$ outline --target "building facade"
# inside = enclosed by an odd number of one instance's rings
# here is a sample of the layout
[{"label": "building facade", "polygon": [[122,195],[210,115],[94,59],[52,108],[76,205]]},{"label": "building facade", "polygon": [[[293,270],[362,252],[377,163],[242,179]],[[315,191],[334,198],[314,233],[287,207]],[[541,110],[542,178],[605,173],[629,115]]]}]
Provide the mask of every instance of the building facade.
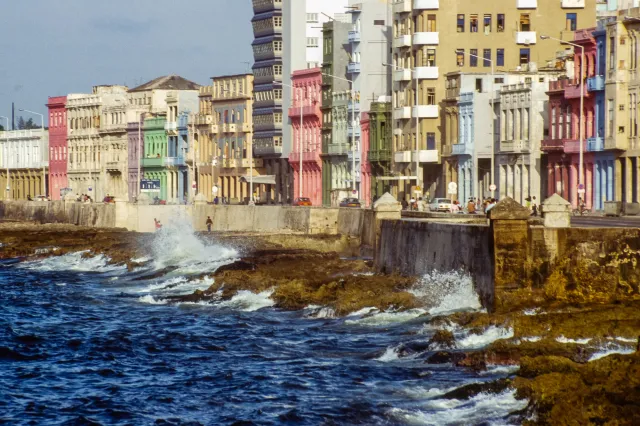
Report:
[{"label": "building facade", "polygon": [[[252,170],[254,178],[258,176],[263,168],[262,159],[253,158],[253,84],[254,78],[252,74],[240,74],[236,75],[213,77],[211,85],[200,88],[200,108],[197,118],[197,167],[198,175],[197,184],[199,192],[206,196],[208,200],[213,200],[215,196],[222,197],[232,203],[248,203],[250,199],[251,175]],[[254,200],[262,199],[266,202],[273,202],[275,179],[265,184],[254,182]],[[250,162],[254,162],[252,168]]]},{"label": "building facade", "polygon": [[[391,191],[391,171],[392,167],[391,159],[393,130],[391,101],[386,100],[382,102],[372,102],[367,115],[367,120],[363,121],[368,125],[368,145],[367,158],[371,176],[371,187],[370,192],[372,200],[381,197],[385,193]],[[365,130],[363,127],[363,141],[365,137]]]},{"label": "building facade", "polygon": [[292,77],[292,84],[295,91],[295,95],[293,103],[289,109],[288,114],[293,131],[293,137],[294,144],[289,157],[289,162],[294,174],[294,197],[309,197],[314,206],[322,205],[322,161],[321,157],[322,149],[322,113],[321,109],[322,95],[322,69],[317,67],[305,70],[295,71]]},{"label": "building facade", "polygon": [[0,132],[0,149],[1,155],[0,160],[0,184],[4,190],[1,195],[4,200],[23,200],[40,195],[47,195],[48,183],[48,164],[49,138],[48,131],[41,129],[34,130],[17,130]]},{"label": "building facade", "polygon": [[62,198],[61,191],[67,188],[68,184],[67,171],[67,152],[68,148],[67,137],[67,129],[66,96],[61,96],[57,97],[49,97],[47,105],[49,114],[49,165],[48,194],[52,200],[59,200]]},{"label": "building facade", "polygon": [[399,69],[394,74],[393,102],[395,127],[394,142],[396,171],[406,175],[417,173],[411,161],[418,157],[417,181],[421,192],[428,191],[432,196],[445,194],[447,186],[446,168],[442,167],[442,145],[452,138],[443,133],[441,108],[446,97],[445,79],[438,77],[453,71],[473,72],[479,70],[490,71],[492,63],[495,69],[536,69],[538,64],[551,59],[556,51],[562,48],[560,43],[552,40],[540,40],[540,34],[567,40],[577,28],[594,25],[596,19],[595,0],[516,0],[504,2],[484,2],[479,9],[476,1],[445,2],[430,0],[415,2],[408,0],[395,0],[393,4],[393,63]]}]

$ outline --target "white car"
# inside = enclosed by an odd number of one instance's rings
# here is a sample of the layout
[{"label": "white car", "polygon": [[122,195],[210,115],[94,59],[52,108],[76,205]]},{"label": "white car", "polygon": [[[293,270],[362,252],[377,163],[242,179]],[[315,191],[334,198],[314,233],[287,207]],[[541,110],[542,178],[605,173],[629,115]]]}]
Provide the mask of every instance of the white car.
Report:
[{"label": "white car", "polygon": [[432,200],[432,201],[429,205],[429,210],[433,212],[450,212],[452,203],[451,199],[443,198],[436,198]]}]

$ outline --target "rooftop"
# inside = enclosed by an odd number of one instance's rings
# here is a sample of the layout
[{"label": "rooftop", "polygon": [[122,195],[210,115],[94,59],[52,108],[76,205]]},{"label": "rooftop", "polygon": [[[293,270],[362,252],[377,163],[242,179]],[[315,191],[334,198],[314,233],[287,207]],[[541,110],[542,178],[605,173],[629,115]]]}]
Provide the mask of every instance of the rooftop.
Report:
[{"label": "rooftop", "polygon": [[132,89],[128,92],[139,92],[158,89],[161,90],[198,90],[201,85],[176,75],[169,75],[167,76],[159,77]]}]

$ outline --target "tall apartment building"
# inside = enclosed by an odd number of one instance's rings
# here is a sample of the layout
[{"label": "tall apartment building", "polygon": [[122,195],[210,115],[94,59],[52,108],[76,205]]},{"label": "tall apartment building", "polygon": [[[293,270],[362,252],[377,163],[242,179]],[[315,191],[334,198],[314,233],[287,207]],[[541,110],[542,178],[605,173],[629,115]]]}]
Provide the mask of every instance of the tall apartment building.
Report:
[{"label": "tall apartment building", "polygon": [[[596,0],[511,0],[479,3],[475,1],[465,0],[454,2],[434,0],[395,0],[393,4],[393,62],[399,71],[394,72],[393,102],[395,127],[394,142],[396,172],[417,177],[421,193],[429,192],[431,196],[444,195],[448,183],[444,175],[442,148],[448,137],[444,132],[442,108],[446,93],[445,80],[441,76],[456,70],[464,72],[490,71],[492,63],[496,70],[508,69],[535,70],[536,65],[554,57],[556,51],[564,48],[558,41],[540,39],[541,34],[571,41],[576,28],[594,25],[596,20]],[[414,164],[418,159],[418,171]],[[417,78],[417,105],[416,100],[416,85]]]},{"label": "tall apartment building", "polygon": [[[205,195],[210,202],[215,196],[223,197],[233,203],[247,203],[250,198],[250,161],[253,161],[254,191],[254,199],[261,196],[266,200],[272,200],[272,192],[264,190],[261,185],[264,181],[256,178],[263,166],[262,159],[253,159],[253,84],[254,78],[252,73],[226,76],[212,77],[212,84],[200,89],[200,109],[196,118],[197,144],[195,153],[197,172],[197,186],[199,193]],[[272,182],[271,180],[267,186],[272,187]]]},{"label": "tall apartment building", "polygon": [[66,96],[61,96],[57,97],[49,97],[47,105],[49,114],[49,166],[48,193],[52,200],[60,200],[62,195],[61,191],[67,188],[68,183],[67,174],[67,151],[68,147],[67,138],[67,129]]},{"label": "tall apartment building", "polygon": [[391,171],[392,122],[392,108],[387,96],[383,102],[372,102],[369,109],[367,127],[368,127],[366,136],[363,126],[363,138],[368,137],[368,147],[367,158],[371,175],[371,198],[379,198],[385,193],[390,191],[390,181],[385,179],[390,177]]},{"label": "tall apartment building", "polygon": [[283,122],[287,125],[287,112],[292,103],[291,82],[291,75],[296,70],[317,66],[322,56],[322,38],[320,30],[323,23],[331,19],[347,19],[344,16],[347,0],[325,0],[321,2],[314,0],[253,0],[254,16],[252,20],[254,35],[253,47],[254,57],[253,69],[255,78],[254,95],[254,154],[264,160],[265,174],[274,176],[275,184],[273,190],[275,202],[286,202],[293,199],[292,173],[287,158],[292,148],[292,131],[290,127],[283,129]]},{"label": "tall apartment building", "polygon": [[[125,110],[127,86],[95,86],[91,94],[71,94],[67,96],[68,137],[68,178],[69,186],[74,194],[88,194],[95,200],[102,200],[108,192],[106,174],[108,145],[104,144],[101,136],[105,133],[105,140],[111,140],[111,131],[118,135],[113,138],[122,138],[120,126],[124,126],[126,118]],[[123,163],[126,158],[126,153],[122,158]]]},{"label": "tall apartment building", "polygon": [[26,200],[29,196],[34,197],[38,195],[47,195],[48,162],[49,138],[48,131],[41,129],[33,130],[16,130],[0,132],[0,184],[3,189],[0,195],[1,199],[18,200]]}]

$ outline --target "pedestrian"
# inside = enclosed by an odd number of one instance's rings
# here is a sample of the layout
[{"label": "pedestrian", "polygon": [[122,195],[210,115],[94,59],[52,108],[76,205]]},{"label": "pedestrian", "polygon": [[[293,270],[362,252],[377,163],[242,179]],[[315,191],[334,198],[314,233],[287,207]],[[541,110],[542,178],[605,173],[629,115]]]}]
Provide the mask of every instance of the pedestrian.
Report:
[{"label": "pedestrian", "polygon": [[489,203],[485,209],[486,217],[489,218],[491,208],[492,209],[497,204],[497,200],[494,198],[493,198],[489,200]]},{"label": "pedestrian", "polygon": [[422,212],[426,209],[425,208],[422,196],[421,198],[420,196],[417,203],[417,207],[418,211]]},{"label": "pedestrian", "polygon": [[156,231],[160,230],[162,227],[162,225],[160,221],[155,218],[154,217],[155,229]]},{"label": "pedestrian", "polygon": [[534,197],[536,196],[532,197],[531,209],[532,211],[531,216],[536,217],[538,216],[538,207],[536,203],[536,198]]},{"label": "pedestrian", "polygon": [[212,220],[209,215],[206,221],[206,223],[207,229],[209,233],[211,232],[211,228],[213,224]]},{"label": "pedestrian", "polygon": [[529,196],[525,198],[525,207],[530,210],[531,210],[532,200],[531,196]]},{"label": "pedestrian", "polygon": [[408,203],[406,200],[407,199],[402,199],[401,204],[403,210],[407,210],[409,204]]},{"label": "pedestrian", "polygon": [[218,196],[216,196],[213,201],[214,205],[218,205],[219,204],[219,200]]},{"label": "pedestrian", "polygon": [[475,214],[476,212],[476,207],[473,198],[470,198],[467,205],[467,210],[468,214]]},{"label": "pedestrian", "polygon": [[416,207],[416,200],[413,196],[410,200],[410,208],[412,211],[416,209],[417,205]]}]

